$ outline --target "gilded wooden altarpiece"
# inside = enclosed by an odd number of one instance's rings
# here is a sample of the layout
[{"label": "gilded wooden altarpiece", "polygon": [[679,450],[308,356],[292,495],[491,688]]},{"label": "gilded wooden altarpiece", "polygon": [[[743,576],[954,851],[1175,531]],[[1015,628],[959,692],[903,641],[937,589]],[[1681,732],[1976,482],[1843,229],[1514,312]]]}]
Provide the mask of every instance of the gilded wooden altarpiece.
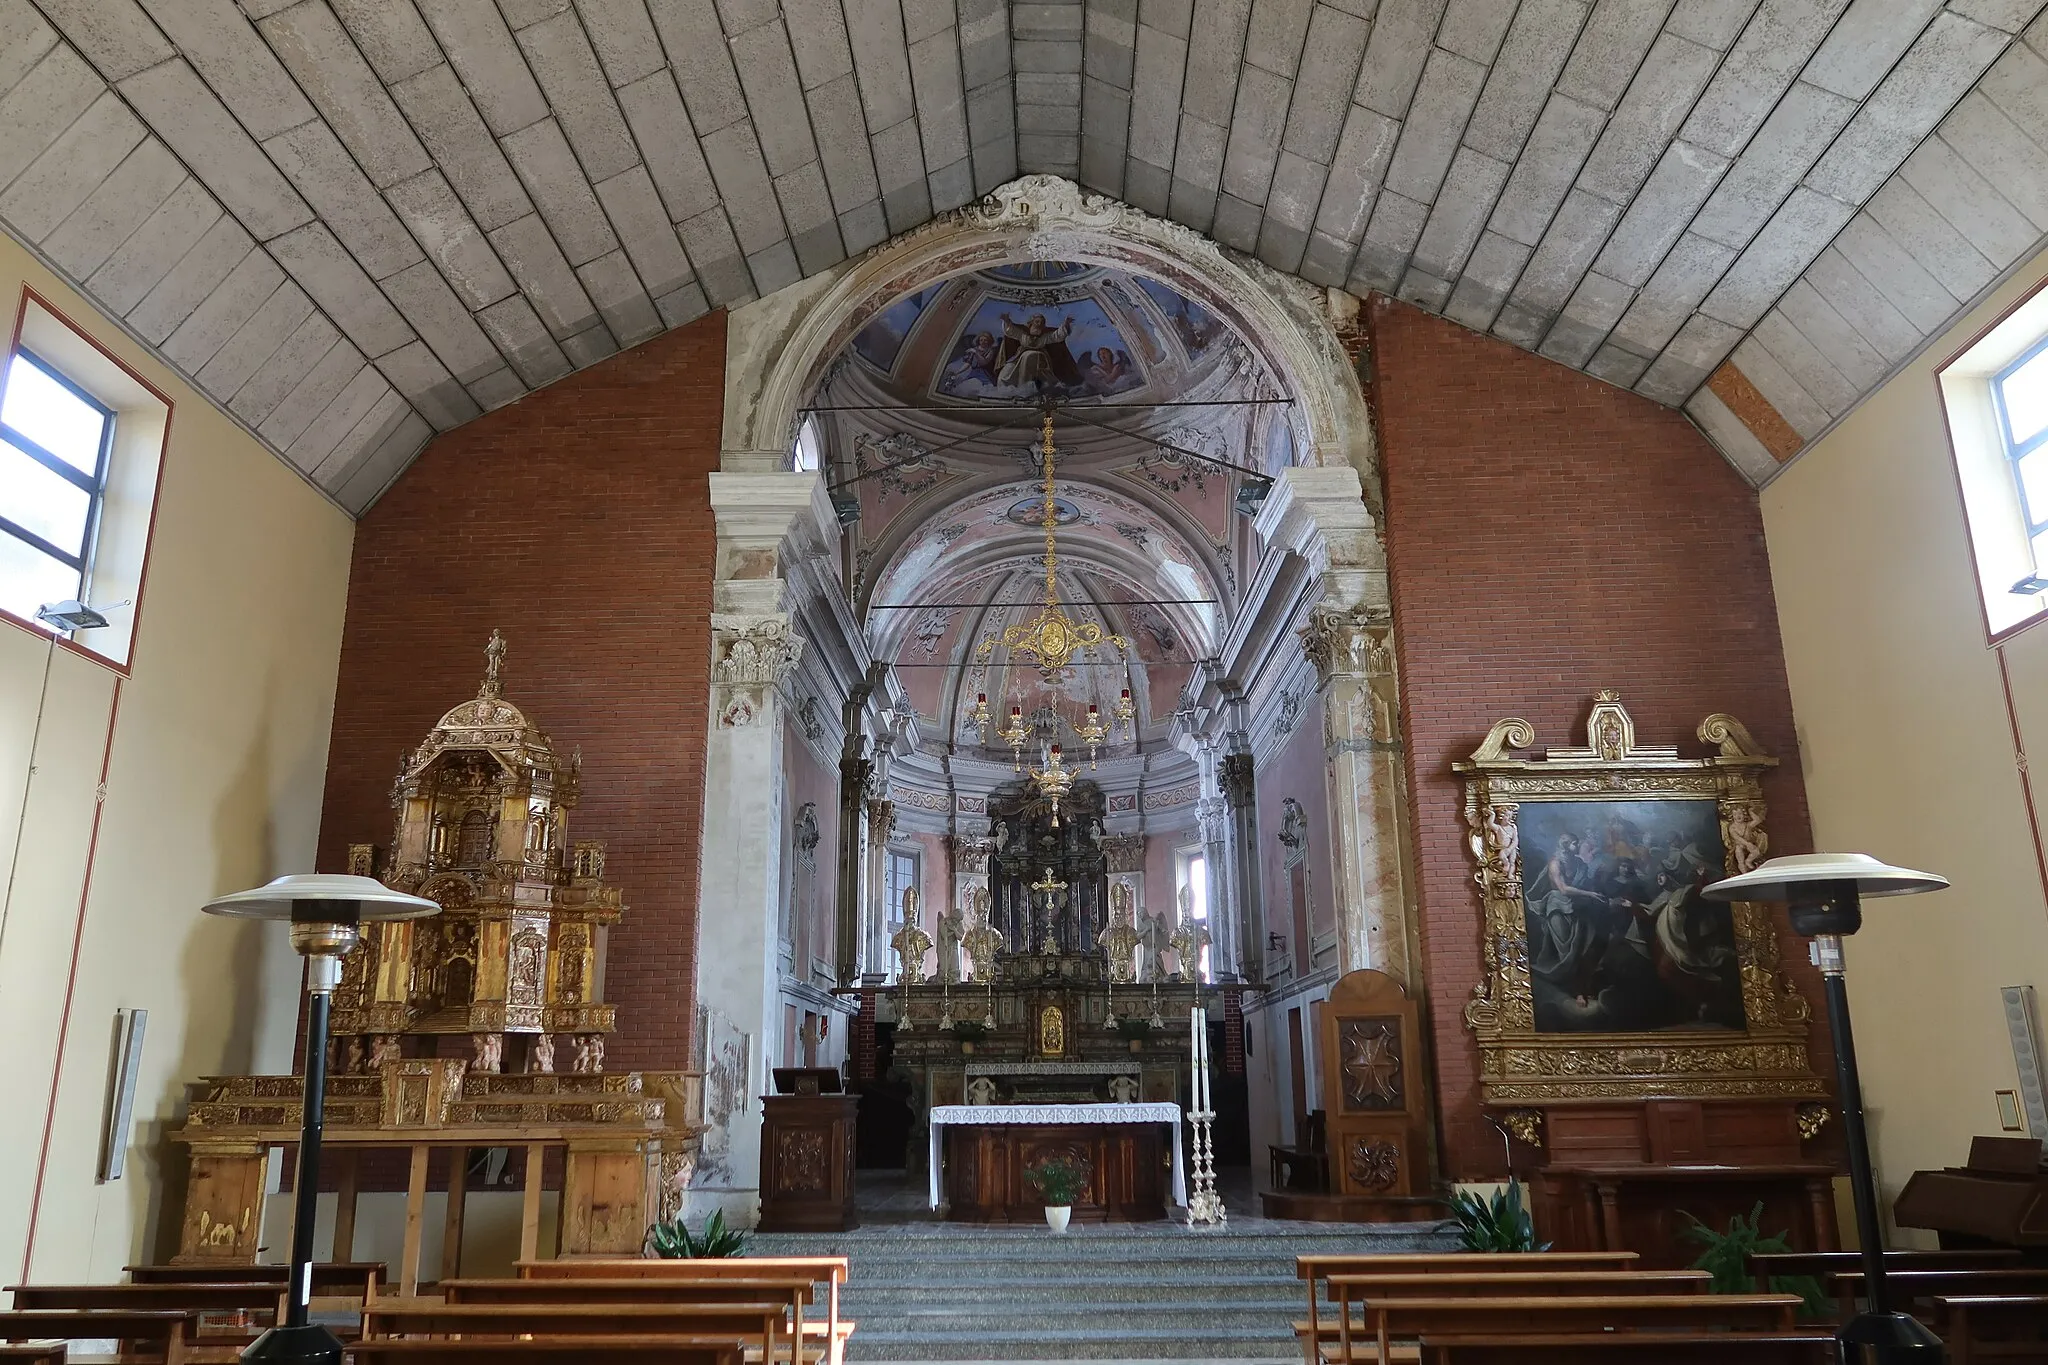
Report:
[{"label": "gilded wooden altarpiece", "polygon": [[[1734,903],[1717,945],[1697,952],[1722,954],[1730,998],[1718,1008],[1702,997],[1696,1022],[1666,1018],[1658,1026],[1611,1031],[1571,1025],[1574,1008],[1597,1020],[1584,986],[1563,985],[1546,973],[1548,1016],[1539,1021],[1538,986],[1532,979],[1531,922],[1541,922],[1544,898],[1528,895],[1533,884],[1558,881],[1551,851],[1523,845],[1524,827],[1557,830],[1566,803],[1618,813],[1628,829],[1676,828],[1695,810],[1704,820],[1705,837],[1691,844],[1668,834],[1657,850],[1693,879],[1686,901],[1702,917],[1708,908],[1695,892],[1706,880],[1749,870],[1766,857],[1765,806],[1759,778],[1776,764],[1731,715],[1711,714],[1696,731],[1710,753],[1682,758],[1675,747],[1638,745],[1632,720],[1614,691],[1596,694],[1582,747],[1550,748],[1540,757],[1515,755],[1536,741],[1530,722],[1515,717],[1497,722],[1471,758],[1453,765],[1465,782],[1464,816],[1484,918],[1483,968],[1464,1015],[1479,1044],[1481,1093],[1490,1106],[1663,1098],[1821,1097],[1826,1092],[1806,1053],[1810,1007],[1781,968],[1774,912],[1762,903]],[[1613,897],[1614,917],[1644,928],[1615,932],[1611,951],[1636,951],[1667,978],[1682,978],[1658,937],[1659,906]],[[1555,968],[1556,943],[1547,939],[1536,946]]]}]

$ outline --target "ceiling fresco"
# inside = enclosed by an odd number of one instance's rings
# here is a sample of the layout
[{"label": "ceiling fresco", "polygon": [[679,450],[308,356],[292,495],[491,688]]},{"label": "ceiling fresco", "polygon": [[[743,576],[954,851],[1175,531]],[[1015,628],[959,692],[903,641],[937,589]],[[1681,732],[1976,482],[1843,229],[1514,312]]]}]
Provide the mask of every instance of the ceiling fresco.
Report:
[{"label": "ceiling fresco", "polygon": [[[1243,471],[1275,472],[1293,462],[1298,441],[1279,390],[1259,357],[1213,311],[1162,282],[1102,266],[1050,260],[990,267],[924,285],[881,308],[826,371],[816,402],[829,479],[845,513],[850,579],[875,657],[893,661],[930,750],[1007,760],[1007,746],[991,746],[963,718],[981,692],[997,715],[1108,712],[1126,686],[1140,716],[1136,740],[1105,748],[1105,762],[1173,760],[1165,735],[1181,691],[1230,626],[1255,547],[1248,520],[1235,509]],[[1040,416],[1053,405],[1059,596],[1069,613],[1118,637],[1050,676],[979,645],[1039,611],[1046,587]]]}]

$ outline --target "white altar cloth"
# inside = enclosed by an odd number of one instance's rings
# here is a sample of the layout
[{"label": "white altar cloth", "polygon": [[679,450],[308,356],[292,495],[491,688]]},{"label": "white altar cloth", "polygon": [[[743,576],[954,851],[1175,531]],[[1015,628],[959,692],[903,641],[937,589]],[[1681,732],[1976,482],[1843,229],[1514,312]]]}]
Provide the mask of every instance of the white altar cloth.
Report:
[{"label": "white altar cloth", "polygon": [[978,1105],[934,1105],[929,1112],[930,1146],[930,1207],[936,1209],[941,1204],[942,1127],[946,1125],[1020,1125],[1165,1123],[1170,1126],[1171,1196],[1173,1204],[1185,1207],[1187,1200],[1181,1142],[1181,1107],[1174,1102],[1112,1103]]}]

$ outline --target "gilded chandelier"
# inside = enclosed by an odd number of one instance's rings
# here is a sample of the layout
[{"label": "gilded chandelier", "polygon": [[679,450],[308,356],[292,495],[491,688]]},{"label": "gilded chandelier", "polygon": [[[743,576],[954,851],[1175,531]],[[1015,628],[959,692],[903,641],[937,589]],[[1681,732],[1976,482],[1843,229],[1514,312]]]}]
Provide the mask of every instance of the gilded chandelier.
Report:
[{"label": "gilded chandelier", "polygon": [[[1042,420],[1040,447],[1043,497],[1042,524],[1045,536],[1045,594],[1042,608],[1032,620],[984,637],[976,651],[977,664],[985,669],[999,643],[1012,659],[1024,659],[1039,668],[1048,679],[1071,663],[1076,653],[1108,642],[1127,657],[1130,642],[1093,622],[1077,621],[1065,613],[1058,593],[1057,512],[1052,413],[1048,408]],[[1076,782],[1077,770],[1065,766],[1059,743],[1041,744],[1041,762],[1030,769],[1029,778],[1041,798],[1051,802],[1053,826],[1058,827],[1061,804]],[[1085,721],[1070,723],[1075,733],[1088,747],[1090,767],[1095,765],[1098,746],[1118,727],[1128,733],[1134,726],[1135,710],[1129,687],[1124,687],[1107,723],[1096,704],[1089,704]],[[1034,728],[1018,704],[1012,704],[1006,724],[993,733],[1011,747],[1017,771],[1024,772],[1023,749]],[[986,734],[992,724],[986,693],[978,693],[968,720]]]}]

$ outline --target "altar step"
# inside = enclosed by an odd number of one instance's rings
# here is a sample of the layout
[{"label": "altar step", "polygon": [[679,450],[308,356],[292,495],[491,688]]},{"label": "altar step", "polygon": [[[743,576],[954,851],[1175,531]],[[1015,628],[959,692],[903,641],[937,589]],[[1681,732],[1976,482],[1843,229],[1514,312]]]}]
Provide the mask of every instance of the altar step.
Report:
[{"label": "altar step", "polygon": [[858,1323],[848,1355],[857,1362],[1102,1360],[1135,1361],[1299,1361],[1290,1323],[1304,1313],[1303,1288],[1293,1269],[1296,1255],[1445,1250],[1456,1243],[1440,1224],[1352,1225],[1278,1224],[1250,1218],[1223,1229],[1194,1232],[1175,1224],[1080,1226],[1060,1237],[1041,1227],[998,1227],[929,1223],[866,1228],[843,1234],[757,1236],[748,1250],[762,1255],[843,1254],[851,1261],[841,1312]]}]

